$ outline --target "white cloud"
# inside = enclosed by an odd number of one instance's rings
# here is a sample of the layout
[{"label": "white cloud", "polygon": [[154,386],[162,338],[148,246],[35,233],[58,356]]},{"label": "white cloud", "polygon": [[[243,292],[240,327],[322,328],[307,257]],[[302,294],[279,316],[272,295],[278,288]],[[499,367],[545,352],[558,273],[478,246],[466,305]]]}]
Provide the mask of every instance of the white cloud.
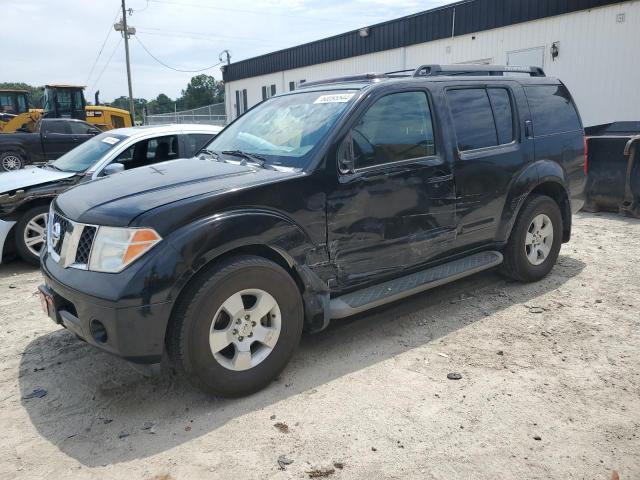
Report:
[{"label": "white cloud", "polygon": [[[127,21],[138,29],[138,37],[153,54],[167,64],[184,69],[197,69],[216,63],[221,50],[228,49],[232,52],[232,62],[318,39],[451,2],[446,0],[421,1],[413,0],[364,0],[341,1],[277,0],[250,1],[246,0],[149,0],[127,0],[127,6],[135,10]],[[16,35],[16,28],[0,29],[0,43],[3,47],[0,57],[0,81],[20,81],[38,85],[55,82],[84,84],[105,37],[118,13],[119,0],[74,0],[0,0],[4,25],[28,25],[29,35]],[[156,63],[134,39],[130,42],[134,96],[152,98],[163,92],[175,99],[194,74],[174,72]],[[118,47],[119,33],[112,31],[88,83],[87,97],[92,99],[95,89],[101,90],[101,99],[108,100],[127,93],[123,42]],[[206,72],[221,79],[219,68]],[[105,63],[113,52],[113,59],[105,70]],[[104,68],[104,73],[96,83],[97,78]]]}]

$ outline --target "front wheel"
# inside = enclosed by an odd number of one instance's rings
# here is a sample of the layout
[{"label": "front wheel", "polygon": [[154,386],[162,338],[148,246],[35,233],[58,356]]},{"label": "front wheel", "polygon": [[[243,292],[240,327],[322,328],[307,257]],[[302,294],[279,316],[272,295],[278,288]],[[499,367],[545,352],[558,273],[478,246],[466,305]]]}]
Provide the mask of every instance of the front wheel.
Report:
[{"label": "front wheel", "polygon": [[504,261],[501,269],[504,274],[510,277],[523,282],[532,282],[544,278],[551,270],[557,261],[562,241],[562,218],[559,206],[552,198],[542,195],[537,195],[528,199],[519,214],[504,253]]},{"label": "front wheel", "polygon": [[40,254],[46,243],[46,230],[49,207],[48,205],[39,205],[25,212],[17,223],[15,231],[16,247],[21,258],[28,263],[36,266],[39,264]]},{"label": "front wheel", "polygon": [[259,257],[242,256],[229,259],[198,275],[181,298],[172,317],[167,337],[167,350],[174,364],[193,384],[212,394],[234,397],[250,394],[262,388],[278,375],[288,362],[300,340],[303,322],[303,306],[298,288],[291,276],[277,264]]}]

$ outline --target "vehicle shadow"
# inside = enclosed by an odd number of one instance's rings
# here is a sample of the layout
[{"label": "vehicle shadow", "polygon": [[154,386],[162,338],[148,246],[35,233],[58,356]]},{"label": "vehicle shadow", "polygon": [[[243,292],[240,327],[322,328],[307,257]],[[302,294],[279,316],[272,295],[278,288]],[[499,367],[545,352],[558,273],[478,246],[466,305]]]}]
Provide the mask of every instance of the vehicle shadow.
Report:
[{"label": "vehicle shadow", "polygon": [[[373,365],[441,338],[515,304],[525,304],[559,287],[582,271],[586,264],[562,254],[551,275],[542,281],[527,285],[506,280],[494,271],[485,272],[350,319],[334,322],[325,332],[304,336],[300,348],[287,368],[268,388],[249,397],[238,399],[219,399],[208,397],[167,369],[160,377],[145,378],[122,361],[85,344],[66,331],[60,330],[35,338],[24,350],[20,366],[20,389],[22,398],[38,389],[48,390],[43,398],[22,399],[22,404],[38,432],[63,452],[86,466],[93,467],[143,458],[168,450],[202,435],[210,434],[234,419],[269,407],[288,397],[313,395],[317,388],[333,380]],[[265,413],[265,426],[271,427],[270,412]]]},{"label": "vehicle shadow", "polygon": [[13,258],[5,258],[0,266],[0,280],[21,274],[34,272],[40,269],[38,266],[31,265],[19,259]]}]

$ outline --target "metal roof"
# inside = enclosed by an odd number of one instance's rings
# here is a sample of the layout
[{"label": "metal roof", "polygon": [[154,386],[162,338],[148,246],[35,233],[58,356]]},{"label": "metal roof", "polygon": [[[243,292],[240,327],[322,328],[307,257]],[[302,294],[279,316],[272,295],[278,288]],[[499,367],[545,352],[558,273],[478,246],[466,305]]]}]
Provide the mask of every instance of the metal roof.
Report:
[{"label": "metal roof", "polygon": [[359,37],[359,29],[323,39],[230,64],[223,67],[223,80],[227,82],[288,70],[431,41],[454,36],[469,34],[520,23],[622,2],[618,0],[464,0],[452,4],[366,27],[369,31],[367,37]]}]

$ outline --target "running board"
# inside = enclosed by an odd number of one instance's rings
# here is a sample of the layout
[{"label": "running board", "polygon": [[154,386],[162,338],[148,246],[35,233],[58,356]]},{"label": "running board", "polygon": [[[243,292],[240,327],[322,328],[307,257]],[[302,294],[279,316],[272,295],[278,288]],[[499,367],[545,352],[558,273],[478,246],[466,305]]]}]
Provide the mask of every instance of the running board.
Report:
[{"label": "running board", "polygon": [[462,278],[499,265],[503,260],[502,254],[496,251],[486,251],[475,254],[402,277],[369,287],[330,300],[330,311],[332,319],[344,318],[400,299]]}]

